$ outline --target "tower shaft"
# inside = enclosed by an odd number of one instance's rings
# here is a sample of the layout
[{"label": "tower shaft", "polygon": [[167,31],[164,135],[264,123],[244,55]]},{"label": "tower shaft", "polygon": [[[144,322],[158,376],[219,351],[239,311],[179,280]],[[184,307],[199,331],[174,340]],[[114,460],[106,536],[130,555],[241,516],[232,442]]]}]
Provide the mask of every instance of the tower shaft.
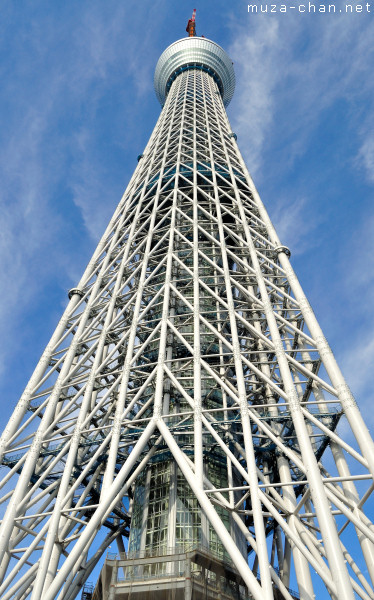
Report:
[{"label": "tower shaft", "polygon": [[[224,108],[233,94],[234,76],[231,62],[221,48],[209,40],[194,37],[174,43],[164,52],[156,69],[155,90],[164,107],[127,189],[78,286],[69,292],[69,303],[1,439],[1,459],[8,470],[0,484],[6,509],[0,528],[1,594],[2,599],[74,599],[111,543],[118,540],[121,563],[110,565],[112,592],[116,598],[145,598],[144,586],[136,588],[136,581],[146,581],[151,598],[185,598],[189,596],[168,596],[167,578],[191,597],[199,599],[204,578],[205,598],[288,599],[295,596],[289,589],[296,586],[301,600],[324,594],[339,600],[374,598],[370,578],[374,578],[374,532],[363,505],[372,491],[374,448],[370,435],[292,268],[289,250],[280,242],[243,161]],[[344,442],[337,427],[344,414],[353,435]],[[124,570],[121,582],[116,568]]]}]

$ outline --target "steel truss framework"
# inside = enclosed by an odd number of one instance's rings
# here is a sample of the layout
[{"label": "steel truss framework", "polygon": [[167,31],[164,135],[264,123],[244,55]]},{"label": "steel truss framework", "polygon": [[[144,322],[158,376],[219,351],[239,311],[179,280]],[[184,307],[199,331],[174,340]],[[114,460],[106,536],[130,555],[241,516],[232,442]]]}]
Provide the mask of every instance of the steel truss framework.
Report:
[{"label": "steel truss framework", "polygon": [[[312,600],[322,581],[328,596],[338,600],[374,599],[374,529],[363,507],[373,489],[374,449],[370,435],[290,263],[288,249],[281,244],[242,159],[214,77],[198,68],[183,71],[174,79],[159,119],[126,191],[78,286],[69,292],[70,301],[1,438],[2,498],[7,507],[0,528],[1,599],[73,600],[111,542],[128,535],[131,516],[127,494],[142,471],[160,449],[165,449],[176,463],[243,580],[255,600],[272,600],[274,585],[286,600],[292,599],[288,587],[296,581],[302,600]],[[204,470],[206,455],[215,446],[227,466],[227,487],[217,489]],[[219,517],[221,507],[228,511],[248,546],[248,561]],[[342,439],[335,429],[343,414],[350,428],[352,445]],[[178,439],[187,431],[192,446],[188,453]]]}]

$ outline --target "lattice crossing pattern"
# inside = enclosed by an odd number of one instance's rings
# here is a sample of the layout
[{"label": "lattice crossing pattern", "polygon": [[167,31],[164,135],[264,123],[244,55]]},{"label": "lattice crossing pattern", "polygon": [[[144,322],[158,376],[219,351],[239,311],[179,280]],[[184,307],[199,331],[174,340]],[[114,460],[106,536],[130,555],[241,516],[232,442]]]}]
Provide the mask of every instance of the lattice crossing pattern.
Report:
[{"label": "lattice crossing pattern", "polygon": [[[322,593],[339,600],[374,599],[371,581],[374,576],[374,528],[363,508],[373,488],[374,445],[289,261],[289,251],[280,242],[244,164],[225,111],[218,76],[200,63],[181,69],[171,82],[161,115],[127,189],[78,286],[71,291],[69,303],[1,439],[2,475],[1,488],[6,509],[0,528],[1,599],[74,599],[111,542],[130,536],[130,553],[200,543],[232,560],[252,598],[270,600],[276,595],[290,600],[289,588],[298,586],[300,598],[310,600]],[[174,486],[177,511],[157,505],[157,490]],[[344,442],[335,428],[344,414],[351,432]],[[143,506],[147,503],[149,525],[144,525]]]}]

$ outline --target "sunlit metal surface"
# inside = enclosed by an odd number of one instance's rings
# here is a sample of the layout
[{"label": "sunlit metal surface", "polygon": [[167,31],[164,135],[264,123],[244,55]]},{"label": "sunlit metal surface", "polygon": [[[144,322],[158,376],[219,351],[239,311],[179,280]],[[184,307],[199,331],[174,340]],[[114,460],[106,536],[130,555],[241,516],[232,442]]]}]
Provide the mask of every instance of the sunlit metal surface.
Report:
[{"label": "sunlit metal surface", "polygon": [[217,79],[219,90],[222,95],[224,105],[227,106],[231,100],[235,89],[235,74],[232,61],[224,50],[216,43],[206,38],[198,37],[184,38],[173,43],[162,54],[156,66],[154,80],[154,84],[157,97],[163,106],[168,92],[168,85],[174,77],[184,69],[191,68],[195,65],[202,66],[206,69],[210,69],[212,73]]}]

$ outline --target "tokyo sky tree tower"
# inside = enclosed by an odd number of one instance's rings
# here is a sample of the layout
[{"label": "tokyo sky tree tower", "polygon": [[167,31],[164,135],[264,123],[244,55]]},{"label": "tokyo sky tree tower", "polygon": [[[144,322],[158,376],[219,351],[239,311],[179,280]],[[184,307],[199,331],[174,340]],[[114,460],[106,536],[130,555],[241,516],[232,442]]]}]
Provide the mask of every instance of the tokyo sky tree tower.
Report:
[{"label": "tokyo sky tree tower", "polygon": [[[77,597],[111,600],[248,599],[262,600],[331,598],[335,600],[374,599],[374,527],[364,509],[373,488],[374,444],[291,265],[289,249],[281,243],[246,168],[225,111],[234,91],[235,76],[231,60],[217,43],[194,35],[194,17],[189,23],[189,37],[176,41],[164,51],[156,66],[155,90],[163,109],[125,193],[77,287],[69,291],[69,303],[1,438],[1,502],[4,507],[0,530],[1,600],[72,600]],[[108,554],[94,592],[86,585],[105,550],[118,544],[118,554]],[[344,418],[345,441],[336,428]]]}]

